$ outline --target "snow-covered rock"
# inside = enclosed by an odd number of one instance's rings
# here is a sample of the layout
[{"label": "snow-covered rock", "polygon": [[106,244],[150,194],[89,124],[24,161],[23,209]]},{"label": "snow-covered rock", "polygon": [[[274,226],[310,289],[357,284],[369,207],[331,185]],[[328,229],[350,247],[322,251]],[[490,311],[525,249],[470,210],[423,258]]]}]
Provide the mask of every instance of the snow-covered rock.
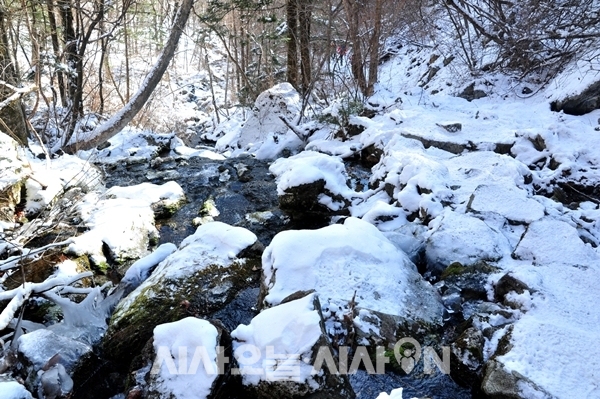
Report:
[{"label": "snow-covered rock", "polygon": [[572,265],[580,265],[585,266],[597,263],[600,259],[598,255],[589,244],[585,244],[581,239],[576,229],[572,226],[565,222],[549,218],[546,218],[541,220],[531,223],[513,253],[513,257],[518,259],[532,261],[534,265],[539,265],[541,266],[553,264]]},{"label": "snow-covered rock", "polygon": [[317,395],[330,398],[354,398],[354,393],[350,387],[346,375],[335,375],[335,371],[329,369],[325,363],[322,368],[313,363],[319,351],[326,350],[331,354],[331,346],[322,326],[323,322],[319,309],[320,305],[315,293],[265,310],[252,319],[249,325],[240,325],[232,332],[234,356],[238,364],[243,383],[250,389],[258,392],[258,397],[299,397],[309,395]]},{"label": "snow-covered rock", "polygon": [[479,213],[493,212],[501,215],[511,222],[530,223],[543,217],[545,208],[542,204],[528,197],[526,191],[514,187],[501,185],[480,185],[474,192],[467,206],[472,211]]},{"label": "snow-covered rock", "polygon": [[220,151],[233,150],[233,154],[246,151],[253,153],[260,159],[276,159],[284,150],[296,151],[304,145],[300,139],[279,117],[285,118],[290,125],[295,125],[300,113],[301,103],[300,96],[290,83],[285,82],[276,85],[259,95],[256,100],[253,114],[247,120],[241,130],[231,130],[217,141],[216,149]]},{"label": "snow-covered rock", "polygon": [[168,182],[160,186],[148,183],[127,187],[114,187],[110,189],[102,196],[97,192],[88,193],[78,207],[83,223],[90,230],[74,238],[74,242],[68,246],[68,251],[78,256],[88,254],[94,263],[101,266],[107,264],[103,252],[103,245],[107,246],[114,260],[137,259],[147,254],[149,244],[158,239],[159,232],[154,225],[154,215],[153,206],[159,206],[174,211],[184,199],[184,192],[176,182]]},{"label": "snow-covered rock", "polygon": [[504,235],[488,226],[485,222],[477,218],[447,209],[437,218],[431,222],[426,245],[426,256],[429,270],[435,274],[441,273],[450,263],[458,262],[465,266],[472,265],[482,261],[498,261],[504,256],[511,253],[508,241]]},{"label": "snow-covered rock", "polygon": [[271,165],[269,169],[276,177],[280,207],[291,214],[338,214],[346,212],[354,192],[346,184],[347,177],[344,164],[340,158],[311,151],[305,151],[297,155],[287,158],[280,158]]},{"label": "snow-covered rock", "polygon": [[121,361],[130,361],[133,354],[138,353],[152,335],[153,328],[157,325],[178,320],[192,314],[201,317],[209,317],[232,301],[238,292],[257,280],[258,260],[260,253],[260,246],[255,235],[244,228],[234,227],[221,222],[212,222],[199,226],[195,233],[183,240],[178,249],[159,264],[149,278],[128,295],[117,307],[111,319],[108,330],[104,338],[104,349],[108,356]]},{"label": "snow-covered rock", "polygon": [[155,327],[153,333],[153,348],[156,355],[149,373],[146,397],[151,398],[204,399],[210,396],[213,385],[219,374],[219,368],[217,364],[217,354],[220,334],[216,327],[207,321],[192,317],[187,318],[171,323],[162,324]]},{"label": "snow-covered rock", "polygon": [[332,225],[318,230],[285,231],[276,235],[263,254],[263,275],[262,288],[265,307],[277,305],[288,296],[298,291],[316,290],[323,304],[328,304],[330,300],[348,304],[354,297],[357,306],[411,321],[420,321],[433,324],[441,323],[442,307],[437,293],[417,272],[415,266],[404,253],[397,248],[373,225],[356,218],[347,218],[343,224]]}]

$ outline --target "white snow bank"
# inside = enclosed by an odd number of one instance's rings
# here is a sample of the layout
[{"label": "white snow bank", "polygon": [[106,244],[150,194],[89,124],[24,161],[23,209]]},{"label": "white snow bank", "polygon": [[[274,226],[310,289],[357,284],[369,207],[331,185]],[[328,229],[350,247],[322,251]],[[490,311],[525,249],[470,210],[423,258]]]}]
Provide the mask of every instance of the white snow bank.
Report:
[{"label": "white snow bank", "polygon": [[179,399],[201,399],[210,396],[212,384],[218,376],[217,358],[218,330],[208,321],[190,317],[175,322],[158,325],[154,329],[153,344],[156,355],[151,372],[151,378],[149,386],[150,391],[155,392],[164,397],[173,397]]},{"label": "white snow bank", "polygon": [[104,196],[106,198],[123,198],[143,201],[151,205],[160,201],[163,201],[167,205],[177,204],[185,198],[185,195],[183,190],[179,184],[173,181],[169,181],[161,185],[157,185],[150,183],[142,183],[137,185],[124,187],[115,186],[107,190]]},{"label": "white snow bank", "polygon": [[93,165],[75,156],[65,154],[59,158],[48,160],[31,159],[30,163],[32,170],[32,175],[33,179],[28,179],[26,183],[27,201],[25,210],[29,213],[36,213],[41,211],[55,201],[60,194],[73,187],[79,187],[85,192],[100,188],[102,184],[102,179],[101,172]]},{"label": "white snow bank", "polygon": [[312,355],[311,350],[322,334],[321,319],[318,310],[314,308],[315,294],[311,294],[302,298],[265,310],[252,319],[249,325],[240,325],[232,332],[234,355],[239,364],[244,384],[251,385],[256,385],[262,380],[266,381],[289,380],[302,383],[316,384],[311,375],[313,367],[310,363]]},{"label": "white snow bank", "polygon": [[173,134],[159,134],[141,130],[131,127],[127,127],[109,140],[110,145],[102,150],[93,149],[86,151],[79,151],[78,156],[83,159],[87,159],[94,160],[94,162],[113,163],[125,160],[148,160],[156,156],[161,147],[168,147]]},{"label": "white snow bank", "polygon": [[105,261],[102,249],[103,244],[107,245],[116,259],[129,259],[138,258],[146,254],[149,241],[158,237],[158,232],[154,224],[154,214],[151,205],[162,200],[167,206],[180,202],[184,197],[183,190],[176,182],[168,182],[160,186],[148,183],[127,187],[113,187],[106,192],[104,197],[95,192],[86,195],[78,207],[83,222],[90,230],[79,236],[74,238],[74,242],[68,247],[69,251],[77,255],[88,254],[92,256],[94,262],[98,264]]},{"label": "white snow bank", "polygon": [[414,265],[403,252],[398,249],[373,225],[356,218],[347,218],[343,225],[338,224],[315,230],[284,231],[276,235],[263,254],[262,263],[264,278],[263,282],[269,291],[264,302],[269,305],[276,305],[289,295],[298,291],[315,289],[324,303],[330,299],[335,300],[350,301],[356,291],[356,301],[359,307],[408,318],[415,320],[419,319],[434,323],[440,322],[442,308],[435,290],[418,274]]}]

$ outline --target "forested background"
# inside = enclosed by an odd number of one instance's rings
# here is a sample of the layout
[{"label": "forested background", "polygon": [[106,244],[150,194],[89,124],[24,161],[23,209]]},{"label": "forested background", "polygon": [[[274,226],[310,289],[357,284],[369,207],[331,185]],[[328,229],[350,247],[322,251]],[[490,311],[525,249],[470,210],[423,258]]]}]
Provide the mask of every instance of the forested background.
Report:
[{"label": "forested background", "polygon": [[[305,113],[317,104],[325,104],[340,96],[348,98],[348,104],[359,103],[372,94],[377,78],[377,66],[403,44],[431,47],[451,61],[456,58],[467,66],[474,77],[483,72],[498,71],[522,78],[534,76],[543,83],[574,57],[588,57],[599,34],[600,5],[594,0],[574,1],[432,0],[258,0],[108,1],[19,0],[2,2],[0,9],[0,63],[2,67],[1,129],[25,142],[28,134],[39,135],[38,139],[55,149],[80,140],[71,138],[76,131],[92,130],[84,121],[84,116],[95,115],[102,120],[128,105],[135,126],[174,131],[176,123],[160,127],[148,98],[159,81],[170,82],[169,72],[145,83],[148,73],[157,71],[155,64],[162,58],[165,69],[172,57],[174,66],[207,71],[211,80],[218,79],[225,92],[223,97],[214,96],[211,105],[217,120],[233,105],[251,105],[259,93],[279,82],[288,81],[302,93]],[[212,76],[210,59],[216,53],[222,56],[224,75]],[[350,63],[352,79],[346,79],[340,64]],[[185,45],[175,51],[182,26]],[[148,95],[136,100],[136,93],[143,87]],[[110,126],[108,136],[123,128]],[[171,82],[170,90],[176,90],[177,82]]]}]

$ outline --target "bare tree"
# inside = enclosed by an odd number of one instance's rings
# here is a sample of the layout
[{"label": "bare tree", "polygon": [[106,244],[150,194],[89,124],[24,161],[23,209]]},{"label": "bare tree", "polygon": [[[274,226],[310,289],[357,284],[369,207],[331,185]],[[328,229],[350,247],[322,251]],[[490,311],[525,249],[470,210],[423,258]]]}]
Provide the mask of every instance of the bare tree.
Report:
[{"label": "bare tree", "polygon": [[156,63],[150,72],[146,77],[139,90],[135,93],[127,104],[107,121],[99,126],[90,134],[90,138],[81,141],[67,142],[64,148],[67,152],[73,152],[77,150],[88,150],[106,141],[118,133],[131,121],[143,107],[160,81],[162,77],[173,57],[178,43],[193,6],[194,0],[183,0],[181,3],[168,39],[163,50]]}]

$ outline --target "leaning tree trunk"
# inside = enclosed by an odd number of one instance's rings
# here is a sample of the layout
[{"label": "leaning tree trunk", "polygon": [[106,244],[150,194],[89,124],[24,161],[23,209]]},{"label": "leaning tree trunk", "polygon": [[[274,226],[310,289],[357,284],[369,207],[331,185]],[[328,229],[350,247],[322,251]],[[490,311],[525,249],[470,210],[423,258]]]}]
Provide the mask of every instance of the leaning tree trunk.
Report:
[{"label": "leaning tree trunk", "polygon": [[79,142],[72,139],[70,143],[65,143],[64,150],[71,153],[77,150],[88,150],[95,147],[111,138],[121,131],[137,114],[143,107],[160,81],[174,55],[178,43],[193,6],[194,0],[183,0],[181,4],[172,29],[164,49],[153,68],[148,74],[137,93],[135,93],[127,104],[107,121],[96,128],[89,136],[90,137]]},{"label": "leaning tree trunk", "polygon": [[26,147],[28,143],[27,137],[28,133],[25,116],[22,105],[20,95],[16,95],[15,87],[18,82],[13,64],[10,55],[8,39],[6,35],[8,28],[6,20],[7,15],[3,5],[0,5],[0,79],[4,84],[0,84],[0,101],[4,105],[0,110],[0,131],[4,132],[12,137]]}]

